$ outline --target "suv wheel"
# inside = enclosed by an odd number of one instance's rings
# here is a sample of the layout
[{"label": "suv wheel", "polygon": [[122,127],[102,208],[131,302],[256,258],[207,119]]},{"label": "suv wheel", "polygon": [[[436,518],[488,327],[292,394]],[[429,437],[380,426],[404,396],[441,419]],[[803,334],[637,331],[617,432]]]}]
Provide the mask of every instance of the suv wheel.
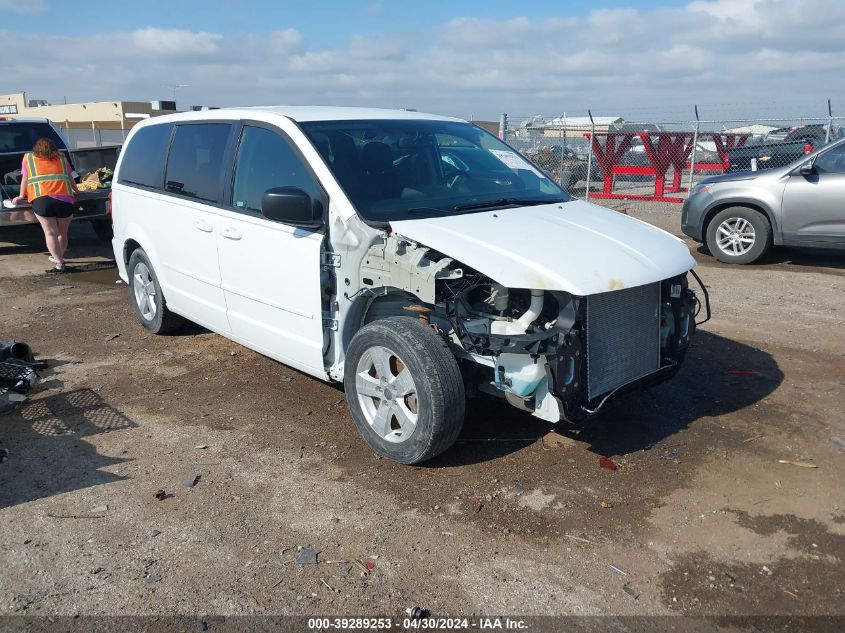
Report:
[{"label": "suv wheel", "polygon": [[428,460],[447,450],[457,439],[463,424],[465,401],[463,379],[455,359],[444,340],[429,327],[410,317],[391,317],[367,324],[352,339],[346,357],[344,376],[344,386],[351,414],[362,436],[377,453],[400,463],[413,464]]},{"label": "suv wheel", "polygon": [[134,311],[140,322],[144,328],[155,334],[162,334],[174,331],[184,323],[183,318],[169,310],[156,275],[145,252],[139,248],[132,252],[127,268],[129,280],[128,285]]},{"label": "suv wheel", "polygon": [[707,229],[706,242],[708,249],[719,261],[736,264],[747,264],[756,261],[767,251],[772,242],[772,228],[767,218],[759,212],[745,207],[731,207],[718,212],[710,222]]}]

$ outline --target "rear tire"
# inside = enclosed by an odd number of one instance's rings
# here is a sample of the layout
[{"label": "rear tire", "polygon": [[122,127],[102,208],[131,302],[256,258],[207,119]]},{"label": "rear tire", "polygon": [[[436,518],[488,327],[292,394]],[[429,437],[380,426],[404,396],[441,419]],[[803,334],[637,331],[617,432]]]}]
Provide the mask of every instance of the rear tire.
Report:
[{"label": "rear tire", "polygon": [[462,428],[465,409],[465,397],[463,379],[456,360],[444,340],[429,327],[410,317],[390,317],[369,323],[353,337],[346,355],[344,378],[344,386],[351,415],[364,439],[379,454],[402,464],[416,464],[431,459],[447,450],[456,440]]},{"label": "rear tire", "polygon": [[745,207],[731,207],[721,211],[714,216],[708,225],[705,238],[707,247],[711,254],[720,261],[733,264],[749,264],[761,258],[772,244],[772,228],[768,220],[761,212]]},{"label": "rear tire", "polygon": [[132,252],[127,267],[129,292],[133,308],[139,321],[144,328],[155,334],[166,334],[174,331],[183,325],[185,319],[167,309],[167,304],[159,282],[147,255],[142,249],[138,248]]}]

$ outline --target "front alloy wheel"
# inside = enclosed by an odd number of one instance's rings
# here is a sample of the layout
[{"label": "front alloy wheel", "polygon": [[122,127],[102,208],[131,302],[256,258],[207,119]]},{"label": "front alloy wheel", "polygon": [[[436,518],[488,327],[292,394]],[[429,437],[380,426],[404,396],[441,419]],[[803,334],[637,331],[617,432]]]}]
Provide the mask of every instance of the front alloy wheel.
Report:
[{"label": "front alloy wheel", "polygon": [[370,348],[361,356],[356,369],[356,389],[359,405],[370,427],[382,439],[389,442],[403,442],[410,438],[416,428],[418,417],[418,405],[416,384],[410,370],[396,353],[385,347],[375,346]]},{"label": "front alloy wheel", "polygon": [[403,315],[374,321],[366,325],[355,334],[346,352],[344,386],[351,415],[361,435],[378,454],[403,464],[413,464],[428,460],[446,451],[457,439],[463,423],[465,400],[463,379],[455,358],[443,337],[415,319]]},{"label": "front alloy wheel", "polygon": [[743,255],[751,250],[755,243],[756,234],[753,226],[747,219],[736,217],[730,217],[721,222],[717,228],[717,242],[718,248],[728,255],[735,257]]},{"label": "front alloy wheel", "polygon": [[759,211],[745,207],[730,207],[718,212],[707,225],[705,238],[707,247],[715,258],[723,262],[737,264],[749,264],[760,258],[768,249],[772,242],[772,227],[767,218]]}]

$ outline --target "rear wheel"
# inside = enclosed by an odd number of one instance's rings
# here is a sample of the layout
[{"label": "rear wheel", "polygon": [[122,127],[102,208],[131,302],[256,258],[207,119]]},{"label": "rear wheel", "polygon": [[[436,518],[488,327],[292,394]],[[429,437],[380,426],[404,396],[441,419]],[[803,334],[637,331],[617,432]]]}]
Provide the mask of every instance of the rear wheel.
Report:
[{"label": "rear wheel", "polygon": [[410,317],[391,317],[367,324],[353,338],[346,355],[344,385],[351,414],[362,436],[377,453],[400,463],[411,464],[426,461],[446,451],[456,440],[462,427],[465,405],[463,380],[456,361],[444,340],[429,327]]},{"label": "rear wheel", "polygon": [[127,268],[129,282],[128,286],[134,310],[142,326],[154,334],[163,334],[171,332],[177,329],[184,323],[184,319],[167,308],[166,300],[162,292],[161,287],[147,255],[142,249],[138,248],[131,254]]},{"label": "rear wheel", "polygon": [[707,247],[716,259],[726,263],[745,264],[754,262],[766,252],[772,243],[772,228],[767,218],[758,211],[744,207],[731,207],[718,212],[710,222],[707,229],[706,240]]}]

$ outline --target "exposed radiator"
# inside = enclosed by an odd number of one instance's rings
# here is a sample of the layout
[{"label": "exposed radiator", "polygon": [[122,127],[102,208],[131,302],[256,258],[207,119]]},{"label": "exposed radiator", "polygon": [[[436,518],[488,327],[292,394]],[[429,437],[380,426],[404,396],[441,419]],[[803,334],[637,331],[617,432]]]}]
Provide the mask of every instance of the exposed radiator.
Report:
[{"label": "exposed radiator", "polygon": [[587,353],[588,397],[592,399],[654,372],[660,368],[660,282],[643,286],[587,296]]}]

